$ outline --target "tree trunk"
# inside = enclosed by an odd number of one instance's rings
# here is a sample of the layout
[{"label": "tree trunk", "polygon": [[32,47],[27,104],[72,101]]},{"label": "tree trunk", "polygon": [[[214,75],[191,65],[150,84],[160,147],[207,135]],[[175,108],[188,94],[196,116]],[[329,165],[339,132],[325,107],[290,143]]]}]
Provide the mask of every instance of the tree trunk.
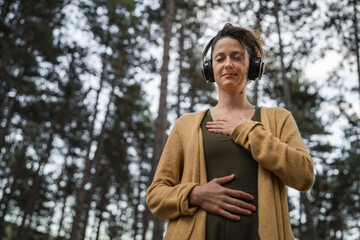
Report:
[{"label": "tree trunk", "polygon": [[58,224],[58,227],[57,238],[55,239],[60,240],[62,238],[61,235],[61,231],[62,229],[65,216],[65,211],[67,203],[68,196],[64,196],[63,200],[63,204],[61,210],[61,215],[60,220]]},{"label": "tree trunk", "polygon": [[303,212],[303,206],[301,196],[299,202],[300,202],[299,213],[299,227],[298,225],[299,231],[299,240],[303,240],[304,239],[303,236],[303,225],[301,220]]},{"label": "tree trunk", "polygon": [[[57,239],[61,238],[60,237],[60,233],[61,231],[64,218],[65,211],[67,199],[67,196],[64,194],[68,191],[63,191],[63,196],[58,199],[57,201],[59,201],[61,205],[61,201],[62,201],[62,205],[60,219],[58,226]],[[66,173],[66,169],[68,165],[68,162],[69,156],[71,152],[71,145],[69,145],[68,148],[67,154],[65,157],[65,161],[63,165],[62,170],[58,179],[57,184],[57,191],[58,191],[56,196],[55,199],[57,199],[59,195],[59,190],[61,187],[61,181]],[[70,177],[69,177],[66,185],[65,185],[67,188],[70,187]],[[52,216],[52,220],[54,217],[56,216]]]},{"label": "tree trunk", "polygon": [[20,240],[24,240],[28,239],[28,232],[30,224],[30,220],[32,216],[37,200],[38,200],[41,182],[41,175],[42,170],[49,159],[50,153],[53,147],[54,132],[51,132],[47,144],[46,149],[41,158],[39,164],[39,166],[35,174],[35,176],[33,180],[33,184],[31,188],[31,192],[29,197],[26,202],[26,206],[23,213],[22,222],[19,228],[17,235],[17,239]]},{"label": "tree trunk", "polygon": [[[3,194],[2,198],[0,202],[0,208],[1,212],[0,219],[0,236],[4,236],[5,226],[4,224],[5,220],[4,220],[7,213],[8,207],[13,194],[16,189],[16,185],[20,176],[21,172],[21,168],[24,166],[26,158],[25,159],[25,154],[27,149],[28,148],[24,146],[19,157],[16,160],[12,167],[11,171],[12,177],[12,181],[10,181],[10,175],[6,186],[4,187]],[[9,192],[5,191],[9,188]]]},{"label": "tree trunk", "polygon": [[[56,187],[57,191],[54,195],[54,199],[55,205],[57,205],[58,202],[60,202],[61,198],[59,198],[59,192],[61,181],[62,180],[64,175],[65,175],[66,167],[68,165],[67,161],[69,157],[70,153],[70,149],[71,147],[69,145],[67,154],[65,157],[65,161],[62,168],[60,175],[58,178],[58,180],[56,182]],[[47,224],[46,239],[49,239],[51,226],[53,223],[54,216],[56,212],[55,213],[56,206],[51,208],[50,211],[50,218]],[[63,220],[63,211],[61,214],[61,219],[59,224],[58,225],[60,230]],[[64,209],[65,206],[66,196],[63,197],[64,201],[64,205],[62,209],[62,212],[65,208]]]},{"label": "tree trunk", "polygon": [[276,25],[279,42],[279,52],[281,67],[282,88],[285,99],[285,104],[286,108],[290,111],[293,109],[291,97],[291,91],[288,80],[286,76],[286,71],[284,59],[284,53],[283,49],[284,49],[282,41],[281,28],[280,21],[279,17],[280,5],[278,0],[275,1],[275,7],[274,5],[273,11],[276,21]]},{"label": "tree trunk", "polygon": [[354,14],[353,18],[354,30],[355,40],[354,45],[355,43],[356,58],[357,74],[359,85],[358,90],[360,95],[360,50],[359,41],[360,43],[358,28],[357,23],[358,25],[357,12],[357,7],[356,9],[357,4],[357,0],[353,0],[353,6]]},{"label": "tree trunk", "polygon": [[103,213],[105,209],[106,195],[106,194],[108,191],[108,186],[106,185],[104,186],[102,186],[101,197],[100,201],[98,205],[98,212],[97,217],[99,220],[97,225],[96,236],[96,240],[98,240],[99,239],[101,223],[103,222]]},{"label": "tree trunk", "polygon": [[137,184],[137,188],[138,192],[137,196],[133,199],[132,198],[129,200],[134,212],[133,215],[133,221],[134,221],[132,225],[132,233],[133,237],[131,238],[135,239],[138,234],[138,224],[139,216],[138,218],[139,212],[138,210],[140,201],[139,197],[140,193],[139,181],[137,181],[136,184]]},{"label": "tree trunk", "polygon": [[99,221],[98,221],[96,233],[96,238],[94,239],[99,240],[100,232],[101,224],[103,220],[103,215],[102,217],[103,209],[101,209],[101,211],[98,216]]},{"label": "tree trunk", "polygon": [[179,75],[177,97],[176,113],[178,119],[181,115],[181,103],[182,89],[183,75],[184,69],[183,69],[184,53],[185,49],[184,48],[184,41],[185,37],[184,30],[184,22],[186,18],[186,10],[182,10],[182,17],[181,26],[179,30],[180,35],[179,42],[179,48],[178,53],[179,51]]},{"label": "tree trunk", "polygon": [[[260,7],[259,8],[255,15],[256,17],[255,29],[261,30],[261,23],[263,14],[263,10],[264,8],[261,0],[259,0]],[[254,84],[253,93],[253,99],[252,104],[256,106],[258,105],[259,97],[259,80],[256,80]],[[263,60],[264,62],[264,59]]]},{"label": "tree trunk", "polygon": [[[44,238],[46,239],[50,239],[51,225],[52,225],[54,221],[53,222],[53,217],[55,213],[55,207],[54,207],[49,209],[49,219],[46,224],[47,224],[46,229],[46,233],[44,234]],[[56,206],[57,200],[56,202],[54,201],[55,202],[55,206]]]},{"label": "tree trunk", "polygon": [[306,216],[306,222],[308,234],[309,239],[312,240],[318,240],[317,232],[314,225],[313,220],[313,218],[311,212],[311,205],[309,201],[305,192],[301,192],[300,195],[300,201],[302,202]]},{"label": "tree trunk", "polygon": [[10,4],[14,1],[8,0],[4,0],[2,5],[0,9],[1,9],[0,16],[0,20],[1,20],[0,22],[4,22],[7,15],[8,15]]},{"label": "tree trunk", "polygon": [[[284,49],[282,41],[281,27],[279,18],[280,4],[278,0],[275,1],[275,6],[273,9],[273,13],[276,19],[276,25],[279,42],[279,51],[281,67],[282,81],[282,88],[285,99],[285,103],[286,107],[289,111],[294,111],[291,96],[291,91],[289,82],[286,76],[286,69],[284,59]],[[303,203],[306,216],[307,220],[307,229],[309,232],[310,236],[309,236],[311,240],[317,240],[317,233],[313,221],[313,217],[311,213],[311,206],[309,201],[305,193],[300,193],[300,203]]]},{"label": "tree trunk", "polygon": [[0,129],[0,150],[1,150],[5,143],[5,137],[7,134],[10,126],[11,120],[13,116],[15,108],[15,106],[17,99],[17,94],[11,102],[11,99],[8,108],[6,119],[5,127],[2,129]]},{"label": "tree trunk", "polygon": [[91,187],[88,193],[87,199],[86,206],[83,211],[84,219],[82,232],[81,234],[82,238],[79,239],[85,239],[85,233],[88,220],[88,217],[92,200],[96,189],[99,176],[100,172],[99,165],[100,160],[103,153],[104,142],[104,138],[106,129],[106,125],[109,119],[111,103],[113,102],[115,92],[115,88],[116,80],[114,80],[112,84],[112,92],[111,92],[109,101],[107,105],[107,108],[106,112],[99,137],[97,148],[94,157],[92,161],[96,171],[92,179],[91,180]]},{"label": "tree trunk", "polygon": [[168,80],[168,74],[169,70],[168,68],[170,57],[169,58],[170,46],[170,42],[172,35],[172,22],[174,10],[174,0],[165,1],[166,8],[165,23],[164,49],[163,62],[160,72],[161,77],[160,94],[160,99],[159,103],[158,116],[156,120],[156,130],[155,134],[154,147],[154,154],[152,162],[152,168],[151,179],[153,178],[156,168],[164,146],[166,141],[166,137],[167,121],[167,96],[168,88],[167,90]]},{"label": "tree trunk", "polygon": [[143,213],[142,224],[143,227],[142,232],[142,240],[146,240],[146,234],[148,230],[149,222],[151,214],[151,213],[148,207],[145,204],[145,209]]},{"label": "tree trunk", "polygon": [[195,99],[197,96],[196,92],[196,88],[193,86],[191,86],[190,91],[190,101],[189,112],[194,112],[195,105],[196,103],[195,104]]},{"label": "tree trunk", "polygon": [[[174,7],[175,3],[174,0],[169,0],[164,2],[166,9],[164,27],[165,29],[164,44],[163,61],[160,73],[161,75],[160,98],[158,114],[156,121],[156,127],[154,143],[154,153],[152,161],[152,167],[150,179],[153,179],[156,168],[166,141],[167,117],[167,96],[168,74],[169,70],[168,68],[169,62],[170,42],[172,35],[172,26],[174,11]],[[155,216],[154,217],[153,240],[158,240],[162,239],[164,222],[163,220]]]},{"label": "tree trunk", "polygon": [[89,131],[89,141],[87,147],[87,152],[85,160],[85,166],[83,172],[83,177],[82,182],[77,194],[77,199],[75,209],[75,216],[73,221],[71,233],[70,240],[77,240],[78,238],[80,224],[82,212],[86,194],[85,186],[88,182],[90,178],[91,161],[90,158],[91,147],[94,140],[94,133],[95,123],[97,116],[98,111],[97,108],[99,100],[100,93],[103,87],[103,81],[104,83],[107,62],[105,54],[102,57],[102,73],[100,79],[100,86],[97,92],[96,99],[94,106],[94,110],[92,122]]}]

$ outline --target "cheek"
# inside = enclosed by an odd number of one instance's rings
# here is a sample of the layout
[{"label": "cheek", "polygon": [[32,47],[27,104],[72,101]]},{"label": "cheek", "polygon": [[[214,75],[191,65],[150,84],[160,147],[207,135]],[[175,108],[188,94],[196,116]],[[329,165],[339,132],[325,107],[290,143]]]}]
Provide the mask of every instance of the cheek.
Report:
[{"label": "cheek", "polygon": [[214,77],[218,76],[219,75],[221,70],[221,66],[218,65],[220,64],[213,64],[213,69]]}]

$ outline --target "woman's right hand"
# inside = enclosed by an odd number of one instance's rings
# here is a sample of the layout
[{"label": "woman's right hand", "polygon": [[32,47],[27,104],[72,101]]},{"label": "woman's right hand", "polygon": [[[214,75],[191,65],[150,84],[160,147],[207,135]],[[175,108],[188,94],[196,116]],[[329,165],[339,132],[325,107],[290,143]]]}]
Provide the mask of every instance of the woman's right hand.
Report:
[{"label": "woman's right hand", "polygon": [[242,200],[246,200],[250,201],[255,200],[253,196],[249,194],[239,190],[235,190],[224,187],[222,185],[232,181],[236,176],[233,174],[228,176],[213,179],[213,180],[206,184],[201,186],[197,186],[193,188],[189,195],[189,204],[199,206],[206,211],[216,214],[235,221],[240,219],[240,215],[250,215],[256,210],[255,206]]}]

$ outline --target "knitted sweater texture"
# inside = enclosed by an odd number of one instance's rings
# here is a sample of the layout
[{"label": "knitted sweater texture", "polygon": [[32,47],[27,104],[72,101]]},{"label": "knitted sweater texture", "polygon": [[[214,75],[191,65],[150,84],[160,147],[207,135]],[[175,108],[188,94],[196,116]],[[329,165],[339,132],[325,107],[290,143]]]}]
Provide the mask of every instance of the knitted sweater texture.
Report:
[{"label": "knitted sweater texture", "polygon": [[[262,240],[283,240],[293,239],[290,223],[287,202],[286,185],[301,191],[305,191],[311,188],[314,182],[314,172],[312,160],[303,142],[295,121],[290,112],[282,108],[269,108],[261,107],[261,123],[248,120],[244,120],[234,129],[230,135],[235,142],[251,152],[253,157],[258,163],[258,199],[259,235]],[[191,239],[198,240],[205,240],[206,212],[198,207],[190,206],[188,200],[189,193],[196,185],[203,185],[207,183],[206,169],[203,146],[203,140],[200,125],[207,110],[201,112],[184,115],[177,120],[169,136],[160,160],[152,183],[147,191],[146,202],[152,213],[162,218],[170,220],[167,229],[164,239],[179,240]]]}]

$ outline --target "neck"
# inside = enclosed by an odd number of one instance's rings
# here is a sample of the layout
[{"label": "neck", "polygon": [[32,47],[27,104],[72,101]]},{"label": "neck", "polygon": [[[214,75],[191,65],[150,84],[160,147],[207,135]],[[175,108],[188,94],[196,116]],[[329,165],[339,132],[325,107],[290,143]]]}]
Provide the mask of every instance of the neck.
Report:
[{"label": "neck", "polygon": [[218,104],[213,108],[220,110],[229,112],[234,111],[239,111],[254,110],[255,107],[249,102],[247,98],[244,90],[243,92],[231,93],[219,91],[219,99]]}]

